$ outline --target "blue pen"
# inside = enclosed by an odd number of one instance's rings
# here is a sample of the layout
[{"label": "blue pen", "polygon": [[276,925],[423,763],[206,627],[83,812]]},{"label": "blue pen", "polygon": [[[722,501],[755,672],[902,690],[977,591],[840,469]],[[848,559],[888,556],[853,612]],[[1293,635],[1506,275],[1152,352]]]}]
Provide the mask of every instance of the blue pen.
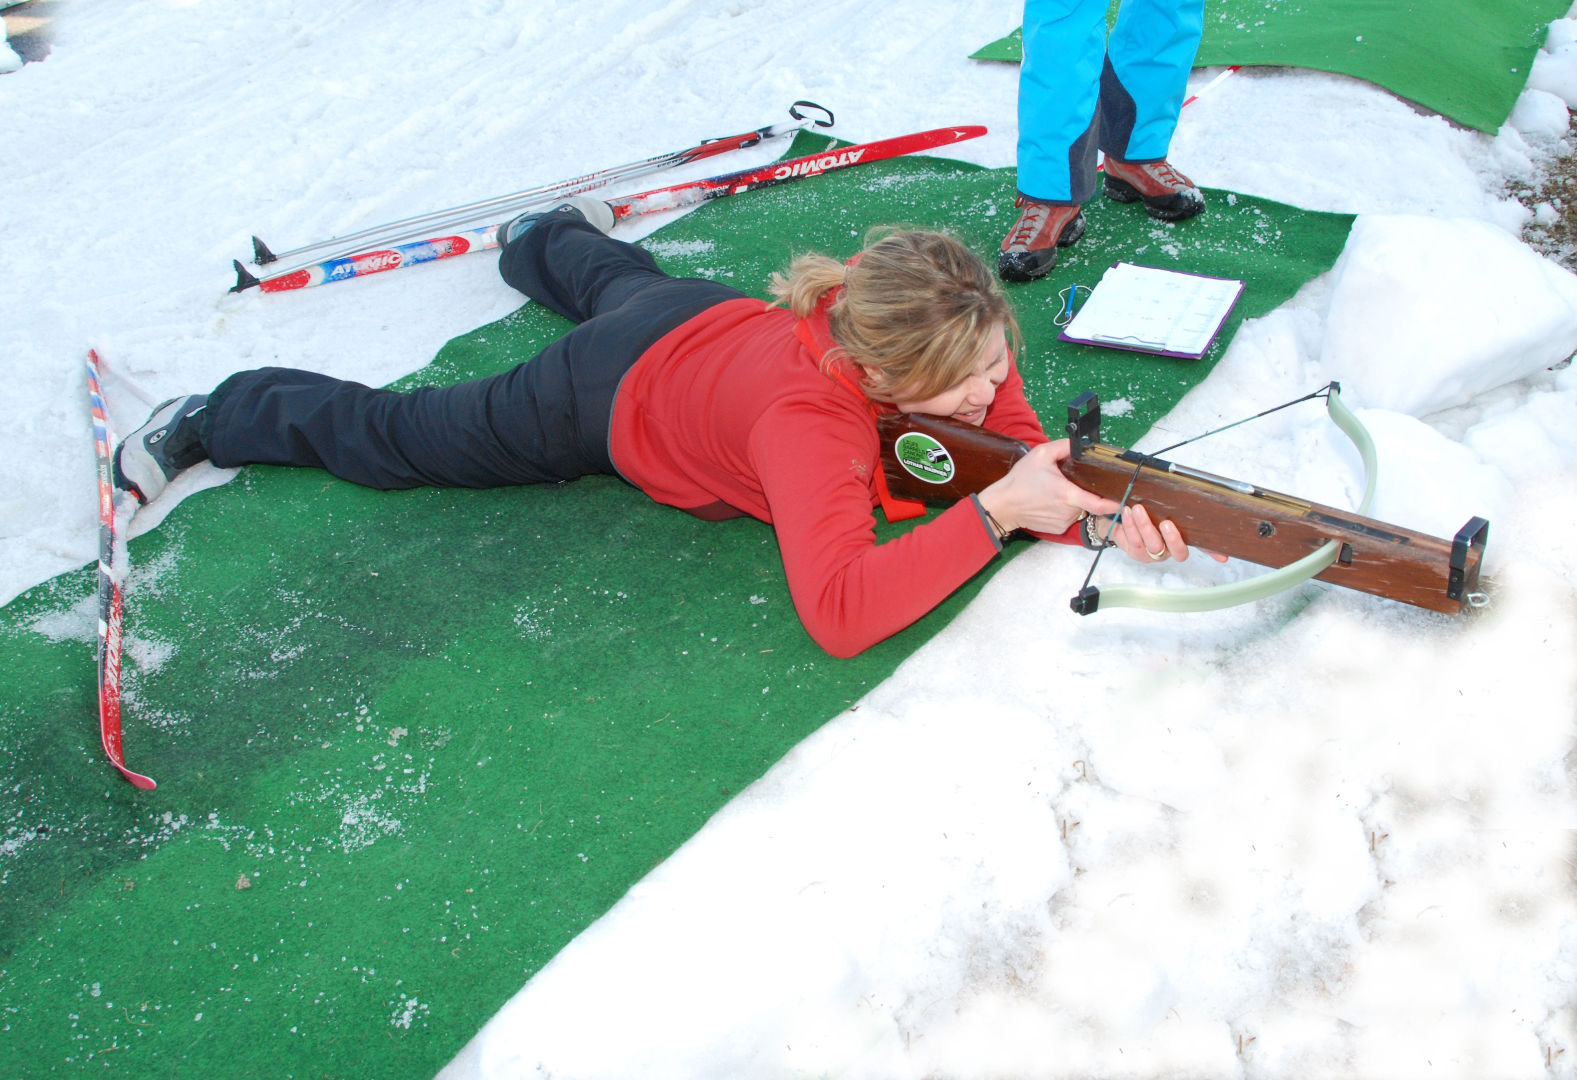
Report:
[{"label": "blue pen", "polygon": [[1066,304],[1061,316],[1064,322],[1071,320],[1074,313],[1074,309],[1078,286],[1077,283],[1069,286]]}]

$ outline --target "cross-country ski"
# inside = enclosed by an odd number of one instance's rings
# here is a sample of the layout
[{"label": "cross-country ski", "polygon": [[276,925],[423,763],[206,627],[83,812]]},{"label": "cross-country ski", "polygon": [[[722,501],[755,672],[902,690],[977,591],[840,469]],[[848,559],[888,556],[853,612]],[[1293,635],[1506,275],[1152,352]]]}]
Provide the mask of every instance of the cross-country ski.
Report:
[{"label": "cross-country ski", "polygon": [[[802,100],[794,102],[788,110],[794,122],[766,125],[744,133],[706,139],[684,149],[664,153],[623,165],[598,170],[570,179],[370,227],[349,234],[275,253],[258,236],[253,236],[253,265],[261,267],[280,262],[301,264],[345,257],[375,245],[384,247],[411,243],[444,228],[456,229],[500,222],[531,206],[542,205],[623,180],[676,168],[812,128],[830,128],[836,120],[831,110],[816,103]],[[272,273],[287,274],[298,267],[291,265]]]},{"label": "cross-country ski", "polygon": [[87,374],[96,462],[99,515],[98,602],[98,706],[102,746],[111,763],[136,787],[148,790],[156,788],[155,781],[126,767],[122,750],[121,684],[122,629],[126,564],[124,531],[137,503],[131,495],[119,491],[114,484],[112,459],[114,435],[102,392],[98,352],[91,349],[87,355]]},{"label": "cross-country ski", "polygon": [[[984,135],[987,128],[976,124],[935,129],[826,151],[719,176],[688,181],[653,190],[607,200],[617,220],[693,206],[711,200],[852,167],[939,148]],[[387,248],[320,261],[305,267],[261,277],[237,261],[233,265],[238,278],[230,292],[240,292],[255,286],[264,292],[291,291],[397,269],[497,247],[497,228],[502,222]]]}]

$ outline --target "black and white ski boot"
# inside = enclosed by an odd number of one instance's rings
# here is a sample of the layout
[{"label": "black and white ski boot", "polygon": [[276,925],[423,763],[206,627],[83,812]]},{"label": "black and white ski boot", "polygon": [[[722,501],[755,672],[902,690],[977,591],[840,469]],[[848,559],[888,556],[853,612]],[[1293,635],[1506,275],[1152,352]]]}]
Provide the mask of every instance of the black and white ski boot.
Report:
[{"label": "black and white ski boot", "polygon": [[200,425],[209,395],[201,394],[172,399],[159,405],[145,423],[119,443],[114,452],[114,481],[117,488],[129,492],[142,504],[146,504],[158,496],[178,473],[207,459],[208,455],[199,436]]}]

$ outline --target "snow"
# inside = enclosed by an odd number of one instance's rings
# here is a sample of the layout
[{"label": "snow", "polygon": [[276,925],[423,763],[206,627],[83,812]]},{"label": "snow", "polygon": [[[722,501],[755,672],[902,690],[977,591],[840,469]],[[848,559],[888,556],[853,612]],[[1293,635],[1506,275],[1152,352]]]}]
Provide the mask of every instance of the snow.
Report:
[{"label": "snow", "polygon": [[1553,24],[1544,48],[1536,56],[1527,84],[1528,90],[1539,90],[1555,94],[1569,106],[1577,105],[1577,37],[1571,28],[1574,24],[1566,19]]},{"label": "snow", "polygon": [[[1203,184],[1361,216],[1338,266],[1279,310],[1242,328],[1222,364],[1140,443],[1157,447],[1338,379],[1380,447],[1376,517],[1448,537],[1473,513],[1491,518],[1486,608],[1454,620],[1320,585],[1222,613],[1174,617],[1114,609],[1080,620],[1065,605],[1085,567],[1080,553],[1042,545],[1005,567],[960,617],[881,686],[798,747],[537,975],[449,1068],[450,1077],[1015,1076],[1577,1076],[1573,725],[1577,693],[1577,388],[1577,285],[1516,239],[1536,211],[1505,197],[1561,148],[1577,75],[1577,21],[1557,21],[1511,123],[1494,137],[1462,130],[1354,79],[1286,69],[1240,71],[1188,108],[1172,150],[1176,164]],[[56,16],[52,55],[0,79],[9,135],[0,166],[4,445],[0,477],[0,600],[94,558],[95,516],[81,358],[91,344],[106,356],[108,394],[126,414],[247,367],[281,362],[382,383],[421,367],[443,341],[515,308],[488,255],[278,297],[223,292],[252,231],[279,247],[573,175],[776,120],[796,97],[825,102],[854,141],[960,122],[987,123],[992,133],[952,152],[993,167],[1013,163],[1015,69],[967,61],[963,53],[1018,23],[1017,2],[875,4],[701,0],[547,6],[531,0],[324,5],[265,0],[247,6],[78,0]],[[1358,457],[1315,407],[1199,443],[1189,463],[1342,506],[1361,493]],[[1200,558],[1159,568],[1103,561],[1102,580],[1197,586],[1259,571]],[[227,477],[206,466],[186,474],[135,525],[145,530],[183,496]],[[770,145],[729,159],[738,168],[781,151]],[[382,830],[395,818],[346,811]],[[429,1008],[411,997],[392,1023]]]},{"label": "snow", "polygon": [[[0,75],[11,73],[17,70],[23,66],[23,61],[9,43],[9,27],[0,18]],[[11,2],[0,2],[0,13],[15,4]]]},{"label": "snow", "polygon": [[1320,363],[1323,371],[1351,373],[1350,402],[1377,405],[1418,417],[1465,404],[1489,389],[1536,375],[1567,358],[1577,337],[1577,276],[1543,258],[1497,226],[1472,220],[1393,215],[1368,215],[1358,219],[1336,267]]}]

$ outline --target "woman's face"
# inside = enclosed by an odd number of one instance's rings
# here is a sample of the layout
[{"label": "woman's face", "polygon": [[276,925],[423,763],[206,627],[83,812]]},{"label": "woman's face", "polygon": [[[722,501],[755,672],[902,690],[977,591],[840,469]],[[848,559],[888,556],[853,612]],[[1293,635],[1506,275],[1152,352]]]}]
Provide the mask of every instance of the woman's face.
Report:
[{"label": "woman's face", "polygon": [[982,423],[999,387],[1009,374],[1009,353],[1003,327],[999,325],[987,339],[988,343],[977,358],[968,375],[959,382],[938,394],[924,399],[897,399],[892,402],[898,410],[905,413],[919,413],[950,418],[977,426]]}]

